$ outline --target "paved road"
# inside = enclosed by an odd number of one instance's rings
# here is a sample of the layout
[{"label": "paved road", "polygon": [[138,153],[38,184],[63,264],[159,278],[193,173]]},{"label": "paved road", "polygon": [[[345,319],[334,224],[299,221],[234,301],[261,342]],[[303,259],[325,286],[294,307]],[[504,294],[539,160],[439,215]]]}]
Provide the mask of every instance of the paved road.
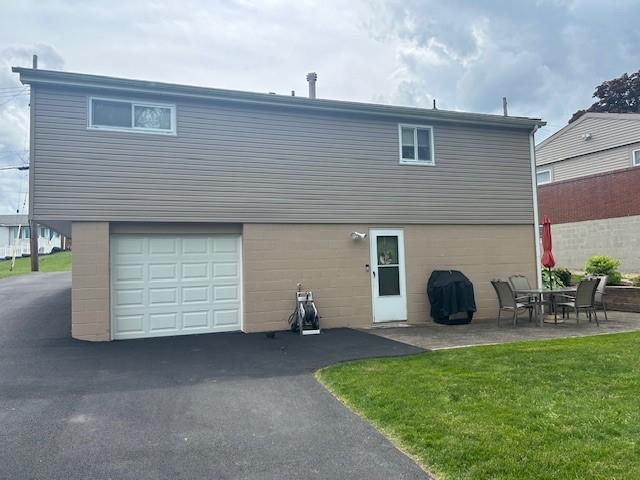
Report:
[{"label": "paved road", "polygon": [[419,351],[413,347],[368,334],[345,329],[328,331],[323,336],[302,338],[284,332],[272,340],[261,334],[216,334],[93,344],[70,339],[70,273],[28,275],[0,281],[0,478],[31,479],[319,479],[427,479],[424,473],[370,426],[348,411],[313,379],[312,371],[326,364],[360,357],[407,354]]}]

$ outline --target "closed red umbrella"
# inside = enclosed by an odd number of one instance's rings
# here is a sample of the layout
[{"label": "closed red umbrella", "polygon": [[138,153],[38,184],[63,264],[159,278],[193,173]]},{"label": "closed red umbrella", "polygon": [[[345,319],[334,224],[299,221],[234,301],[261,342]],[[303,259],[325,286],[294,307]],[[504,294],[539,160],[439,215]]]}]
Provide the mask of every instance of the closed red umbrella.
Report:
[{"label": "closed red umbrella", "polygon": [[547,215],[544,215],[542,225],[542,240],[543,254],[541,260],[543,266],[549,269],[549,288],[552,288],[551,269],[556,265],[552,252],[551,222]]}]

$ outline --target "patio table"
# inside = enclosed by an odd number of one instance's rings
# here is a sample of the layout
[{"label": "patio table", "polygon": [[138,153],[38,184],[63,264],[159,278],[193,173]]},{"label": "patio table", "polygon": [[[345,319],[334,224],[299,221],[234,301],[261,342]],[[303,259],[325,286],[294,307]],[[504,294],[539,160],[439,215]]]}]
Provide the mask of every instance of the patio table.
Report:
[{"label": "patio table", "polygon": [[542,305],[543,295],[549,295],[551,303],[554,308],[555,315],[555,324],[557,324],[557,313],[555,310],[555,296],[560,295],[565,295],[571,293],[575,293],[578,289],[575,287],[560,287],[556,288],[536,288],[521,290],[516,290],[516,294],[519,295],[535,296],[537,300],[536,314],[538,317],[540,327],[543,323],[543,318]]}]

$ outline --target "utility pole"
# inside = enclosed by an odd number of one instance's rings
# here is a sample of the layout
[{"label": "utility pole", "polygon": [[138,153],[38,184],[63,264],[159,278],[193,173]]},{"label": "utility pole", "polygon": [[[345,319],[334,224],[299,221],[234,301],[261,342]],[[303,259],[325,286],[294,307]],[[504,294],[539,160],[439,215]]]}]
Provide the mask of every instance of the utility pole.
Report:
[{"label": "utility pole", "polygon": [[38,246],[38,237],[37,224],[32,220],[29,221],[30,231],[30,248],[31,270],[33,272],[39,271]]},{"label": "utility pole", "polygon": [[[34,272],[39,271],[38,244],[38,232],[37,225],[33,218],[34,179],[34,175],[33,168],[31,168],[29,172],[29,214],[30,236],[30,249],[31,271]],[[30,167],[34,166],[34,136],[35,102],[33,86],[31,84],[30,93],[30,147],[29,151],[30,155]],[[32,67],[34,70],[38,68],[38,57],[34,53]]]}]

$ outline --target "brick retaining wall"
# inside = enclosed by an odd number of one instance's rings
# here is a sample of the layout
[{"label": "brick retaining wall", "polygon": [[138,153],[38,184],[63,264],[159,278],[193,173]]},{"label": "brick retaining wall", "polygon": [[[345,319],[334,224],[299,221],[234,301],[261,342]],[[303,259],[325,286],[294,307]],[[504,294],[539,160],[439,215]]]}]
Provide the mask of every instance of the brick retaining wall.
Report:
[{"label": "brick retaining wall", "polygon": [[608,286],[606,289],[606,294],[605,301],[608,310],[624,311],[629,312],[640,312],[640,287]]}]

